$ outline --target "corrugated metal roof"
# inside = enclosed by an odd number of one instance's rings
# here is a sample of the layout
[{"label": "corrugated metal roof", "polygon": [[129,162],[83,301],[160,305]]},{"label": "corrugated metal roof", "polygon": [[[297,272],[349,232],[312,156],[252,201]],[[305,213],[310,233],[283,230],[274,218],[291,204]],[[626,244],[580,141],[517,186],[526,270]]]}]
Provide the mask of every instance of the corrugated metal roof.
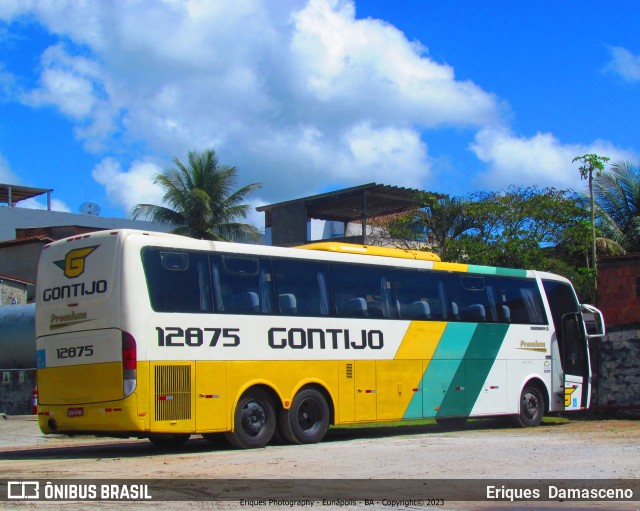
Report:
[{"label": "corrugated metal roof", "polygon": [[[7,184],[0,184],[0,203],[13,204],[17,202],[38,196],[53,191],[52,189],[46,189],[29,187]],[[11,198],[11,201],[8,199]]]},{"label": "corrugated metal roof", "polygon": [[365,211],[368,218],[387,215],[404,211],[419,203],[417,196],[421,190],[373,183],[278,203],[262,206],[255,209],[260,212],[269,212],[274,208],[301,203],[305,204],[308,218],[347,222],[361,219]]}]

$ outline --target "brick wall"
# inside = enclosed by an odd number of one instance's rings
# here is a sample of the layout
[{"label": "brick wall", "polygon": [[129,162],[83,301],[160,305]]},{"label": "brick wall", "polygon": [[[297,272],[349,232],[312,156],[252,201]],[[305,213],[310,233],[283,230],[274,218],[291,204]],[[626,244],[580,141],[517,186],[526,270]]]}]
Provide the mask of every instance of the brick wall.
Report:
[{"label": "brick wall", "polygon": [[598,275],[598,306],[602,311],[608,327],[640,323],[640,255],[601,258]]}]

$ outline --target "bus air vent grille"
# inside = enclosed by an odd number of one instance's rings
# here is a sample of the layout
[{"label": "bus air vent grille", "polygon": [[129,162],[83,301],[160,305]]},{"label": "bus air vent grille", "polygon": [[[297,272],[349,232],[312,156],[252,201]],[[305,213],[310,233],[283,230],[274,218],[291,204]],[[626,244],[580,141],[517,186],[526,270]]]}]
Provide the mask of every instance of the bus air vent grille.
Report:
[{"label": "bus air vent grille", "polygon": [[155,367],[155,421],[164,421],[191,420],[191,370],[190,366],[184,365],[159,365]]},{"label": "bus air vent grille", "polygon": [[349,363],[347,364],[346,365],[346,378],[351,379],[353,378],[353,364]]}]

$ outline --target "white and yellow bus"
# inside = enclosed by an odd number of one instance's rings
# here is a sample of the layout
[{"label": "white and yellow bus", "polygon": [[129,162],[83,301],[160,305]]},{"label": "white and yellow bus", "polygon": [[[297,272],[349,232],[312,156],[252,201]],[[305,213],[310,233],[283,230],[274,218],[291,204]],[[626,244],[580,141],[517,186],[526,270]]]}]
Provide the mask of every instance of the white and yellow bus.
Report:
[{"label": "white and yellow bus", "polygon": [[40,261],[37,289],[36,323],[40,427],[44,433],[91,434],[144,437],[159,445],[178,445],[196,433],[208,438],[224,432],[231,443],[242,448],[263,447],[276,435],[293,443],[320,442],[330,425],[433,418],[443,425],[460,423],[470,417],[510,416],[520,426],[537,426],[546,412],[586,409],[590,400],[589,336],[605,334],[601,313],[589,306],[580,306],[569,280],[549,273],[441,262],[434,254],[330,243],[286,248],[204,241],[153,232],[118,230],[92,233],[47,244]]}]

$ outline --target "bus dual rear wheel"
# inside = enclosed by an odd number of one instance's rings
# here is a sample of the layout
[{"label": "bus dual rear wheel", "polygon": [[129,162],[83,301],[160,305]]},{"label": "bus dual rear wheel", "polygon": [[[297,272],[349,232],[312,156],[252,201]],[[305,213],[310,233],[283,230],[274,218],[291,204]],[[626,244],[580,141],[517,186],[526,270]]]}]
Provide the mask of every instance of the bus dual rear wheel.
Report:
[{"label": "bus dual rear wheel", "polygon": [[229,443],[238,448],[258,448],[266,446],[273,436],[276,426],[276,414],[272,400],[267,393],[260,389],[249,389],[239,400],[234,413],[234,432],[224,433]]},{"label": "bus dual rear wheel", "polygon": [[328,429],[330,420],[330,412],[327,401],[322,393],[314,389],[308,388],[302,390],[295,396],[289,409],[281,411],[279,423],[282,436],[288,441],[295,444],[307,444],[320,442],[324,437]]}]

